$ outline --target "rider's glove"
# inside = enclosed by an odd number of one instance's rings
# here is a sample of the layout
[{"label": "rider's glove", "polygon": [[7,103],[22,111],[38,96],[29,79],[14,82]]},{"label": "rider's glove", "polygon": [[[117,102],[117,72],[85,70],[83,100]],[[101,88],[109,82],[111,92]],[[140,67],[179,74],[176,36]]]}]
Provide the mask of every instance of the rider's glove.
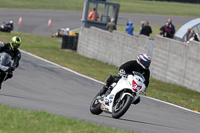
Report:
[{"label": "rider's glove", "polygon": [[127,74],[126,73],[123,69],[120,69],[119,74],[118,72],[119,76],[123,76]]},{"label": "rider's glove", "polygon": [[0,46],[2,47],[4,44],[5,43],[0,41]]}]

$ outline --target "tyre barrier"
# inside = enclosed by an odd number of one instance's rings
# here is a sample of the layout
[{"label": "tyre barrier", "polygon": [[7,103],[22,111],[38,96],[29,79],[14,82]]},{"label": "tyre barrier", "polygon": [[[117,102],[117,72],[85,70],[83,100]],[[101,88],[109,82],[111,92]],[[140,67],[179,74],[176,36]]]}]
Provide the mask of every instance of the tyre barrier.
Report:
[{"label": "tyre barrier", "polygon": [[78,33],[76,33],[76,36],[68,36],[70,35],[64,36],[62,38],[62,44],[61,49],[66,49],[77,50],[78,38]]}]

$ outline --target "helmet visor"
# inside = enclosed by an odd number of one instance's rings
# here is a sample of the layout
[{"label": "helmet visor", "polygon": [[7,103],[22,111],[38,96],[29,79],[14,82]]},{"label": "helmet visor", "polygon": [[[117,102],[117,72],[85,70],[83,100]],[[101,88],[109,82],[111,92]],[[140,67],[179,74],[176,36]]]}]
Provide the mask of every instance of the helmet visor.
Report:
[{"label": "helmet visor", "polygon": [[15,48],[19,48],[20,44],[18,44],[14,42],[12,42],[13,47]]},{"label": "helmet visor", "polygon": [[149,68],[151,61],[147,61],[141,60],[141,64],[147,69]]}]

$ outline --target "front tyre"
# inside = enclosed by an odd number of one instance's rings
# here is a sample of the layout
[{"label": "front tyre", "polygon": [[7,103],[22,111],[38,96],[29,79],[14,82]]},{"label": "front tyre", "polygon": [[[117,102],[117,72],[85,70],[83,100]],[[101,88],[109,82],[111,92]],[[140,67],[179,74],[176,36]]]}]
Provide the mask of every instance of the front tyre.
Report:
[{"label": "front tyre", "polygon": [[129,95],[125,95],[123,99],[118,101],[115,101],[117,102],[113,105],[112,116],[112,117],[117,119],[124,115],[129,108],[132,103],[133,97],[132,97]]},{"label": "front tyre", "polygon": [[90,108],[90,112],[93,114],[98,115],[102,113],[103,112],[100,107],[102,105],[98,102],[97,97],[98,95],[99,97],[99,92],[94,98],[92,102],[91,103]]}]

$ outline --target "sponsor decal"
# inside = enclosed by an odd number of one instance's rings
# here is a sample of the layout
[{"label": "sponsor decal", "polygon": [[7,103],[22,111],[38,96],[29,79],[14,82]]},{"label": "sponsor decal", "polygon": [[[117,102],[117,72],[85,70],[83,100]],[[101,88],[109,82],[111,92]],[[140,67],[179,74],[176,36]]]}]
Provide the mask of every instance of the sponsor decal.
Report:
[{"label": "sponsor decal", "polygon": [[113,99],[113,96],[110,96],[109,99]]},{"label": "sponsor decal", "polygon": [[137,92],[143,87],[139,85],[138,85],[133,79],[132,83],[132,87],[133,91]]},{"label": "sponsor decal", "polygon": [[101,107],[101,109],[104,110],[104,104],[102,102]]}]

